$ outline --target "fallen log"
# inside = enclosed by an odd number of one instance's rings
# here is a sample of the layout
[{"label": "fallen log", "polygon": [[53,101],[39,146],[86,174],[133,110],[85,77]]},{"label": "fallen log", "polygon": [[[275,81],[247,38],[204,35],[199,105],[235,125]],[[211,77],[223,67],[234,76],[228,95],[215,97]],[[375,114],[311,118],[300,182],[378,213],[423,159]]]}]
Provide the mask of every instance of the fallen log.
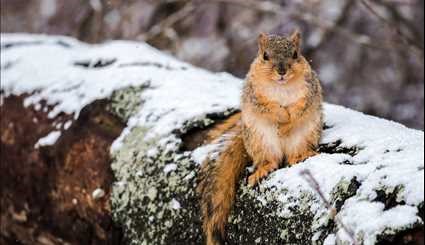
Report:
[{"label": "fallen log", "polygon": [[[1,108],[2,112],[1,131],[1,241],[7,243],[15,241],[25,244],[43,243],[106,244],[201,244],[203,239],[200,224],[198,200],[195,191],[199,166],[208,153],[217,150],[219,146],[211,143],[210,132],[238,111],[239,95],[242,81],[227,74],[212,73],[179,61],[143,43],[116,41],[98,45],[88,45],[66,37],[16,34],[1,34]],[[272,174],[256,188],[247,188],[245,176],[241,178],[237,200],[227,228],[228,244],[423,244],[424,195],[424,175],[423,132],[407,128],[399,124],[359,113],[336,105],[325,104],[325,127],[318,155],[290,168],[282,168]]]}]

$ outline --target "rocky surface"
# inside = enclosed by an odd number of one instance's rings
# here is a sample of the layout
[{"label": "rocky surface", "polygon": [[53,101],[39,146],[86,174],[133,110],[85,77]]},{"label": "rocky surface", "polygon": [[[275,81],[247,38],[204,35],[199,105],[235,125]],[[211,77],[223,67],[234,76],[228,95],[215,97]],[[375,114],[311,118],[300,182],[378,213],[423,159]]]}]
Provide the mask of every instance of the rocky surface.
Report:
[{"label": "rocky surface", "polygon": [[[213,74],[174,59],[142,43],[124,42],[112,42],[100,45],[87,45],[65,37],[30,35],[2,35],[1,42],[2,117],[1,124],[1,241],[5,243],[40,244],[65,243],[78,244],[200,244],[202,240],[200,229],[199,210],[195,193],[197,170],[207,153],[218,148],[206,134],[237,110],[241,81],[226,74]],[[293,167],[278,170],[254,189],[246,188],[245,176],[241,180],[235,209],[229,220],[228,233],[229,244],[351,244],[352,240],[335,217],[347,226],[359,244],[423,244],[423,185],[424,177],[423,132],[406,128],[399,124],[372,117],[342,107],[326,104],[325,109],[325,128],[320,149],[321,154]],[[303,173],[307,170],[318,180],[320,190],[335,209],[332,213],[324,205],[317,189],[312,189]]]}]

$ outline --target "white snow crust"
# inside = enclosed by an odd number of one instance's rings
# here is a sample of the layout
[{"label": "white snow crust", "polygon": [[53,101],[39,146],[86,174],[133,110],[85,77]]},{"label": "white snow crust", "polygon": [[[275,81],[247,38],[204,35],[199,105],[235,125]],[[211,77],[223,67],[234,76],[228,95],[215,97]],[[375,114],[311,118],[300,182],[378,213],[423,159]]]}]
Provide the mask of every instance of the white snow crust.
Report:
[{"label": "white snow crust", "polygon": [[[98,99],[107,98],[116,90],[132,86],[147,86],[141,96],[142,106],[128,121],[123,133],[113,144],[112,151],[120,148],[125,137],[134,127],[141,126],[149,128],[146,139],[161,137],[160,143],[167,146],[168,150],[177,149],[181,141],[173,133],[188,122],[202,120],[208,115],[238,108],[242,81],[228,74],[209,72],[177,60],[143,43],[123,41],[116,41],[94,45],[88,45],[67,37],[20,34],[1,34],[1,88],[5,96],[12,94],[31,94],[25,101],[25,105],[40,108],[39,103],[44,100],[55,108],[48,115],[53,118],[61,112],[73,114],[76,119],[83,107]],[[275,199],[279,200],[283,207],[279,212],[283,217],[292,215],[288,208],[297,204],[296,198],[307,192],[318,201],[309,208],[315,214],[317,238],[320,233],[321,221],[329,213],[320,200],[317,191],[312,189],[301,173],[307,169],[319,183],[326,199],[331,200],[334,189],[341,182],[355,180],[361,184],[355,195],[346,200],[337,215],[355,234],[357,238],[365,244],[374,244],[379,234],[408,228],[423,223],[418,214],[418,206],[424,204],[424,132],[407,128],[401,124],[363,114],[340,106],[324,104],[325,123],[328,127],[323,134],[320,144],[339,144],[339,148],[356,149],[354,154],[340,153],[321,153],[293,167],[280,169],[271,174],[260,186],[274,190]],[[383,203],[376,201],[378,190],[397,190],[397,206],[386,209]],[[324,244],[351,244],[351,240],[342,228],[338,226],[336,232],[327,237]],[[207,144],[190,153],[193,160],[200,163],[206,158],[207,154],[219,146]],[[61,134],[55,131],[38,141],[37,146],[53,144]],[[165,167],[164,172],[174,171],[178,166],[172,164]],[[171,205],[177,209],[179,205],[175,199]],[[149,154],[156,155],[157,149],[153,148]],[[258,196],[259,200],[267,200],[264,195]],[[68,121],[65,130],[71,125]]]}]

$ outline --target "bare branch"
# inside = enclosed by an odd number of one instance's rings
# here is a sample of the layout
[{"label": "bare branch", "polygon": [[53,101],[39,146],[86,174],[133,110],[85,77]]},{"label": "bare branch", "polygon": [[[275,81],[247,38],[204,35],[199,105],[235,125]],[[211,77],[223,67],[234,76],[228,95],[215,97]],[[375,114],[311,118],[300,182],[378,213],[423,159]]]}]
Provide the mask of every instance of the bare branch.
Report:
[{"label": "bare branch", "polygon": [[421,52],[422,57],[423,55],[423,49],[420,44],[419,46],[417,43],[404,33],[401,31],[400,26],[393,23],[378,13],[373,7],[367,0],[360,0],[363,6],[371,13],[382,22],[390,29],[394,30],[397,35],[404,43],[408,45],[417,52]]},{"label": "bare branch", "polygon": [[[298,11],[296,12],[287,13],[282,6],[271,1],[239,0],[213,0],[206,2],[207,1],[187,0],[167,0],[170,2],[184,2],[185,6],[162,21],[151,28],[148,32],[141,36],[143,40],[148,40],[158,35],[179,21],[185,18],[193,12],[197,6],[201,4],[214,2],[238,5],[243,7],[252,9],[263,13],[281,16],[285,14],[289,14],[287,17],[306,22],[321,29],[324,34],[324,39],[328,38],[334,34],[337,33],[347,40],[362,46],[369,47],[375,49],[389,51],[394,50],[394,45],[403,48],[405,44],[398,42],[386,42],[382,40],[378,40],[367,35],[356,33],[342,26],[341,22],[344,23],[344,17],[338,18],[335,22],[319,18],[317,15],[311,13]],[[423,49],[414,42],[405,36],[398,27],[399,36],[405,40],[411,49],[418,57],[423,58]],[[379,18],[386,23],[388,23],[386,19],[381,16],[372,9]],[[251,40],[247,40],[246,44],[251,44],[255,39],[254,35]],[[350,10],[350,5],[349,3],[343,11],[346,12]],[[400,0],[396,2],[411,3],[408,0],[402,1]],[[367,0],[361,0],[361,2],[365,2]],[[395,3],[393,0],[391,3]]]},{"label": "bare branch", "polygon": [[412,5],[416,4],[415,0],[386,0],[385,2],[389,4],[400,5]]},{"label": "bare branch", "polygon": [[355,0],[351,0],[347,1],[340,14],[335,20],[333,25],[334,27],[326,29],[317,45],[316,45],[308,50],[306,50],[306,54],[310,53],[321,48],[327,42],[332,39],[336,32],[335,27],[338,27],[343,26],[347,21],[352,8],[355,4]]},{"label": "bare branch", "polygon": [[411,20],[410,20],[404,16],[399,12],[399,8],[390,2],[383,0],[375,0],[377,4],[379,4],[386,8],[390,13],[396,21],[397,21],[407,29],[413,35],[419,46],[423,49],[421,37],[420,30],[416,28],[415,22]]},{"label": "bare branch", "polygon": [[141,39],[145,41],[149,40],[164,32],[164,31],[185,18],[191,14],[195,9],[195,5],[191,2],[187,2],[184,7],[183,7],[176,12],[170,15],[169,16],[150,28],[147,32],[141,35],[140,36]]},{"label": "bare branch", "polygon": [[359,244],[356,239],[355,236],[354,232],[350,229],[343,223],[341,219],[336,216],[336,210],[332,205],[326,198],[320,187],[319,183],[317,181],[309,170],[303,170],[300,174],[309,184],[316,192],[319,196],[321,200],[324,204],[331,214],[332,219],[334,220],[337,225],[338,225],[348,234],[354,245],[358,245]]},{"label": "bare branch", "polygon": [[[359,45],[370,47],[377,49],[390,50],[392,49],[391,45],[382,45],[381,41],[374,40],[369,36],[362,34],[358,34],[341,27],[335,24],[334,22],[322,19],[312,14],[304,12],[293,12],[289,13],[289,17],[302,21],[304,21],[319,28],[324,32],[332,31],[337,32],[342,35],[346,39]],[[248,8],[265,13],[274,14],[278,16],[282,16],[285,12],[283,8],[279,5],[270,1],[237,0],[212,0],[208,2],[218,2],[238,5],[244,7]]]}]

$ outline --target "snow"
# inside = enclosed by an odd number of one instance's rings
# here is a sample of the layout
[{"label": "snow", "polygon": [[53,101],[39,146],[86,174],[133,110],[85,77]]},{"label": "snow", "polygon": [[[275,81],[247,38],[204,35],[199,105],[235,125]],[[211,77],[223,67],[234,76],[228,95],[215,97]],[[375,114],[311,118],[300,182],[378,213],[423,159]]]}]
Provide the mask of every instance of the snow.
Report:
[{"label": "snow", "polygon": [[328,236],[325,240],[323,244],[324,245],[335,245],[336,243],[336,236],[333,234],[332,234]]},{"label": "snow", "polygon": [[55,144],[57,140],[60,136],[61,135],[61,131],[52,131],[47,135],[43,137],[38,140],[34,147],[37,148],[41,146],[46,146]]},{"label": "snow", "polygon": [[[424,135],[422,131],[409,129],[400,124],[370,116],[335,105],[324,104],[325,123],[331,127],[324,131],[321,142],[323,144],[341,141],[341,147],[356,147],[360,149],[358,153],[353,156],[341,153],[327,154],[323,153],[313,157],[291,168],[284,168],[274,172],[268,180],[263,185],[280,189],[287,189],[289,193],[282,194],[278,199],[283,203],[289,202],[288,197],[299,195],[300,191],[309,191],[319,200],[318,193],[310,187],[301,174],[304,170],[309,170],[320,185],[321,190],[324,194],[326,199],[330,200],[332,191],[342,179],[348,181],[354,178],[362,184],[355,195],[347,200],[338,215],[357,234],[362,234],[365,244],[374,244],[376,236],[388,228],[408,227],[423,222],[417,216],[417,206],[424,202],[424,142]],[[374,201],[377,195],[376,191],[382,189],[396,188],[403,187],[398,194],[398,201],[404,201],[406,205],[385,210],[382,203],[378,203]],[[326,209],[322,206],[311,206],[312,212],[320,214]],[[350,241],[349,237],[343,235],[344,231],[339,229],[338,234],[340,239],[346,242]],[[347,161],[351,164],[342,164]],[[280,212],[285,213],[285,209]]]},{"label": "snow", "polygon": [[[344,221],[346,225],[353,228],[355,234],[362,234],[367,238],[363,244],[366,245],[371,245],[376,244],[376,236],[384,233],[387,228],[397,229],[399,227],[408,227],[415,223],[420,222],[420,218],[416,216],[418,211],[416,207],[405,205],[401,206],[397,206],[384,212],[384,203],[361,201],[352,199],[345,203],[346,206],[339,215]],[[342,230],[338,230],[338,236],[345,240],[349,240],[346,233]]]},{"label": "snow", "polygon": [[163,173],[168,173],[173,171],[177,169],[177,165],[173,163],[172,163],[165,165],[163,171],[165,172]]},{"label": "snow", "polygon": [[[208,115],[238,108],[242,81],[225,73],[213,73],[197,68],[166,55],[143,43],[116,41],[95,45],[84,44],[68,37],[18,34],[1,34],[1,87],[5,95],[26,93],[31,94],[25,101],[26,106],[33,105],[35,109],[43,110],[40,104],[41,99],[55,107],[48,114],[52,119],[61,112],[72,114],[77,118],[81,110],[87,105],[98,99],[108,98],[113,91],[131,86],[148,86],[141,94],[142,106],[130,118],[120,137],[113,143],[112,152],[122,147],[122,142],[134,127],[142,126],[149,129],[144,139],[139,140],[159,139],[157,148],[153,147],[146,154],[153,157],[159,153],[158,148],[173,151],[179,148],[181,141],[175,132],[182,129],[189,122],[202,121]],[[335,187],[342,181],[358,180],[360,186],[355,195],[347,199],[336,216],[366,244],[375,244],[378,234],[407,228],[424,222],[418,217],[417,206],[424,203],[424,133],[393,122],[362,114],[340,106],[324,104],[325,123],[328,127],[323,133],[321,144],[333,144],[340,141],[339,147],[358,149],[353,153],[321,153],[293,167],[278,169],[259,185],[276,190],[276,199],[283,204],[279,214],[286,217],[291,215],[290,207],[296,205],[294,199],[307,191],[316,199],[320,200],[317,191],[312,189],[300,173],[308,169],[318,182],[326,199],[331,201]],[[182,156],[188,156],[200,165],[212,151],[215,155],[222,146],[213,144],[199,147],[192,152],[184,152]],[[387,209],[382,203],[375,201],[378,191],[398,190],[397,196],[398,206]],[[328,234],[325,244],[350,244],[350,239],[339,225],[334,234]],[[310,207],[318,222],[329,213],[320,201]],[[37,146],[54,144],[60,135],[60,131],[54,131],[37,141]],[[177,166],[174,162],[164,166],[164,172],[176,171]],[[157,190],[153,188],[148,191],[150,199],[156,199]],[[95,67],[99,60],[110,64],[103,67]],[[178,201],[173,199],[171,206],[180,208]],[[265,195],[261,195],[257,198],[267,203]],[[71,126],[71,121],[64,123],[65,130]],[[195,173],[191,172],[186,179],[194,178]],[[316,224],[318,233],[323,224]],[[6,48],[13,44],[20,46]],[[88,67],[78,66],[76,62]],[[10,68],[4,69],[8,63]]]},{"label": "snow", "polygon": [[99,188],[95,189],[92,193],[92,198],[95,200],[97,200],[101,198],[105,195],[105,191],[103,190],[104,189]]},{"label": "snow", "polygon": [[[11,63],[13,68],[1,70],[1,87],[4,91],[5,95],[37,92],[27,98],[24,102],[25,106],[34,105],[36,109],[42,99],[46,99],[48,105],[54,105],[54,109],[48,114],[51,119],[61,112],[72,114],[77,118],[82,108],[96,100],[109,97],[113,91],[131,86],[149,85],[142,95],[146,102],[140,110],[128,120],[128,126],[122,135],[113,145],[112,150],[120,147],[120,142],[132,128],[141,125],[150,128],[148,139],[168,134],[174,130],[181,128],[186,121],[204,118],[206,113],[220,113],[230,108],[237,108],[239,101],[239,93],[242,81],[226,73],[213,73],[191,66],[159,51],[144,43],[124,41],[117,41],[94,45],[83,44],[69,37],[20,34],[1,34],[1,47],[9,45],[19,43],[19,48],[10,47],[1,51],[1,67]],[[94,68],[90,67],[98,61],[115,61],[107,66]],[[88,68],[77,65],[83,63],[88,64]],[[209,91],[201,95],[196,91]]]},{"label": "snow", "polygon": [[209,144],[197,148],[192,152],[191,157],[197,164],[201,165],[206,159],[210,153],[216,150],[218,146],[214,144]]},{"label": "snow", "polygon": [[72,199],[72,204],[77,205],[78,204],[78,200],[75,198]]},{"label": "snow", "polygon": [[173,198],[171,201],[171,208],[175,210],[177,210],[181,208],[181,206],[180,202],[179,202],[175,199]]},{"label": "snow", "polygon": [[64,128],[65,130],[69,129],[72,124],[72,121],[70,120],[68,121],[64,124]]}]

